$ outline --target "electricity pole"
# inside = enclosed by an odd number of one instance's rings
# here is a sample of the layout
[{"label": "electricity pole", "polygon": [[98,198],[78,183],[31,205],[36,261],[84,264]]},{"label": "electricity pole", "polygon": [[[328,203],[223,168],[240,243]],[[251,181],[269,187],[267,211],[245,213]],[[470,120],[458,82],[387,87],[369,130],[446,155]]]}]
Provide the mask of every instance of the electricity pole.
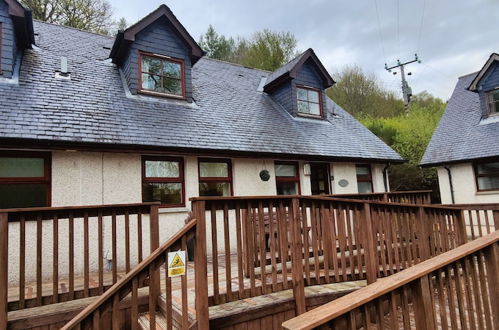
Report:
[{"label": "electricity pole", "polygon": [[[388,72],[392,72],[393,69],[397,69],[398,68],[400,69],[402,86],[402,91],[404,103],[404,107],[407,113],[412,94],[412,90],[408,84],[405,77],[405,66],[416,62],[421,64],[421,60],[419,59],[417,54],[415,54],[415,59],[401,64],[400,60],[397,60],[397,65],[391,66],[393,67],[388,67],[386,63],[385,64],[385,68]],[[395,76],[398,72],[393,72]],[[409,76],[413,73],[409,72],[408,74]]]}]

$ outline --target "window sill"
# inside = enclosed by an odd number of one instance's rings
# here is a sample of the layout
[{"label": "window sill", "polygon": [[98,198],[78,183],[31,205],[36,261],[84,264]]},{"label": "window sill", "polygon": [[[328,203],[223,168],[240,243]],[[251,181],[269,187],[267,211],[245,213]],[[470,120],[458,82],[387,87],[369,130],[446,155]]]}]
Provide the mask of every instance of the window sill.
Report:
[{"label": "window sill", "polygon": [[315,119],[319,119],[321,120],[324,118],[320,115],[314,115],[298,113],[297,116],[300,117]]},{"label": "window sill", "polygon": [[182,100],[186,100],[186,97],[177,95],[161,93],[152,91],[138,89],[137,92],[137,93],[145,95],[160,97],[169,99]]},{"label": "window sill", "polygon": [[476,195],[491,195],[498,194],[499,196],[499,189],[495,190],[479,191],[476,192]]},{"label": "window sill", "polygon": [[186,207],[160,207],[158,213],[161,214],[180,213],[185,213],[190,211],[190,209]]}]

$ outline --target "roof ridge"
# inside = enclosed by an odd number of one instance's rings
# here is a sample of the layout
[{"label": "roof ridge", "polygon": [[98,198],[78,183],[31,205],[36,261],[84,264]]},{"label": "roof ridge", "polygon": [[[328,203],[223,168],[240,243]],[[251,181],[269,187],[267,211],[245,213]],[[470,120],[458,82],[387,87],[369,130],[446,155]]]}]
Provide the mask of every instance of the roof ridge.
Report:
[{"label": "roof ridge", "polygon": [[262,69],[251,67],[236,63],[218,59],[211,58],[206,55],[201,58],[204,59],[222,63],[227,64],[234,66],[241,67],[248,69],[265,72],[267,73],[271,73],[274,71],[270,71]]},{"label": "roof ridge", "polygon": [[[73,30],[86,33],[91,34],[98,36],[103,37],[110,39],[114,39],[115,37],[116,36],[107,35],[100,33],[95,32],[81,29],[64,25],[51,22],[44,21],[36,19],[33,19],[35,22],[48,25],[54,26],[67,29]],[[37,33],[35,30],[35,34]]]}]

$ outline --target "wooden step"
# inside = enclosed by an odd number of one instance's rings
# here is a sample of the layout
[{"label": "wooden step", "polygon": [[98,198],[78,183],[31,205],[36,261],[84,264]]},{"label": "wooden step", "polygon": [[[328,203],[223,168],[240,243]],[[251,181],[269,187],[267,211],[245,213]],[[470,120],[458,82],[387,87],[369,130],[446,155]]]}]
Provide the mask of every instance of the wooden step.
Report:
[{"label": "wooden step", "polygon": [[[139,328],[143,330],[150,330],[150,314],[148,313],[144,313],[139,315],[138,321],[139,325]],[[156,329],[154,330],[166,330],[167,328],[167,321],[163,314],[161,312],[157,312],[155,316],[156,325]],[[175,326],[174,329],[176,329]]]}]

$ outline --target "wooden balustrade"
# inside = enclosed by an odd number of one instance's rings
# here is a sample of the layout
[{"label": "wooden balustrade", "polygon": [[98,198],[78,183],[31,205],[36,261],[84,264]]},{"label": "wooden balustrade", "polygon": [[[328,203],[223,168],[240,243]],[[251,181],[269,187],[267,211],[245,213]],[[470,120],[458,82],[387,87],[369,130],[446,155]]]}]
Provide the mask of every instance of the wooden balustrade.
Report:
[{"label": "wooden balustrade", "polygon": [[[175,326],[186,330],[190,327],[188,316],[187,274],[174,278],[168,277],[168,252],[187,249],[187,241],[191,239],[196,235],[196,242],[202,241],[202,236],[197,232],[196,219],[192,219],[165,243],[146,258],[140,264],[127,274],[94,302],[88,306],[62,328],[66,330],[71,329],[122,329],[128,321],[130,329],[139,329],[139,313],[148,311],[148,325],[150,329],[156,329],[156,314],[158,307],[158,299],[161,295],[165,299],[164,310],[167,326],[170,330],[174,325],[174,314],[172,300],[173,287],[179,285],[181,289],[181,318],[180,323]],[[146,303],[140,303],[140,291],[142,287],[149,290],[144,296],[148,298]],[[160,271],[164,267],[165,275],[164,286],[160,282]],[[129,304],[128,310],[129,320],[124,316],[123,305]],[[196,254],[196,262],[202,263],[200,259],[205,259],[205,255]],[[208,328],[200,326],[203,322],[203,318],[198,316],[198,329]],[[202,300],[201,290],[197,287],[200,293],[196,298]],[[199,279],[197,272],[195,280]],[[197,252],[201,252],[198,248]]]},{"label": "wooden balustrade", "polygon": [[264,196],[256,197],[192,198],[193,206],[203,201],[208,223],[208,242],[211,261],[208,272],[213,275],[213,286],[209,293],[208,305],[215,305],[292,288],[297,299],[297,313],[303,312],[303,287],[311,285],[365,279],[371,284],[379,277],[388,276],[456,247],[466,241],[462,237],[460,221],[461,211],[454,208],[439,206],[378,202],[310,196]]},{"label": "wooden balustrade", "polygon": [[[128,272],[159,246],[158,203],[146,203],[142,204],[129,204],[94,206],[15,209],[0,209],[0,259],[2,264],[0,268],[0,324],[2,324],[2,312],[28,308],[100,295],[118,281],[120,274]],[[150,246],[143,248],[144,228],[148,229]],[[9,298],[6,292],[8,285],[19,288],[16,296],[11,292]],[[33,287],[33,292],[27,292],[27,287]],[[105,266],[105,257],[110,261]]]},{"label": "wooden balustrade", "polygon": [[486,203],[484,204],[460,204],[444,205],[448,207],[454,207],[462,210],[462,220],[464,224],[464,232],[468,240],[469,239],[474,239],[490,233],[499,229],[499,204]]},{"label": "wooden balustrade", "polygon": [[336,194],[328,195],[329,197],[338,198],[354,199],[387,202],[397,203],[418,204],[416,205],[425,204],[431,204],[431,190],[421,190],[419,191],[401,191],[385,192],[367,193],[345,194]]},{"label": "wooden balustrade", "polygon": [[439,329],[497,329],[499,325],[499,292],[497,288],[499,284],[499,231],[492,233],[430,259],[401,272],[382,279],[359,290],[296,317],[283,323],[283,328],[292,330],[319,328],[323,329]]}]

